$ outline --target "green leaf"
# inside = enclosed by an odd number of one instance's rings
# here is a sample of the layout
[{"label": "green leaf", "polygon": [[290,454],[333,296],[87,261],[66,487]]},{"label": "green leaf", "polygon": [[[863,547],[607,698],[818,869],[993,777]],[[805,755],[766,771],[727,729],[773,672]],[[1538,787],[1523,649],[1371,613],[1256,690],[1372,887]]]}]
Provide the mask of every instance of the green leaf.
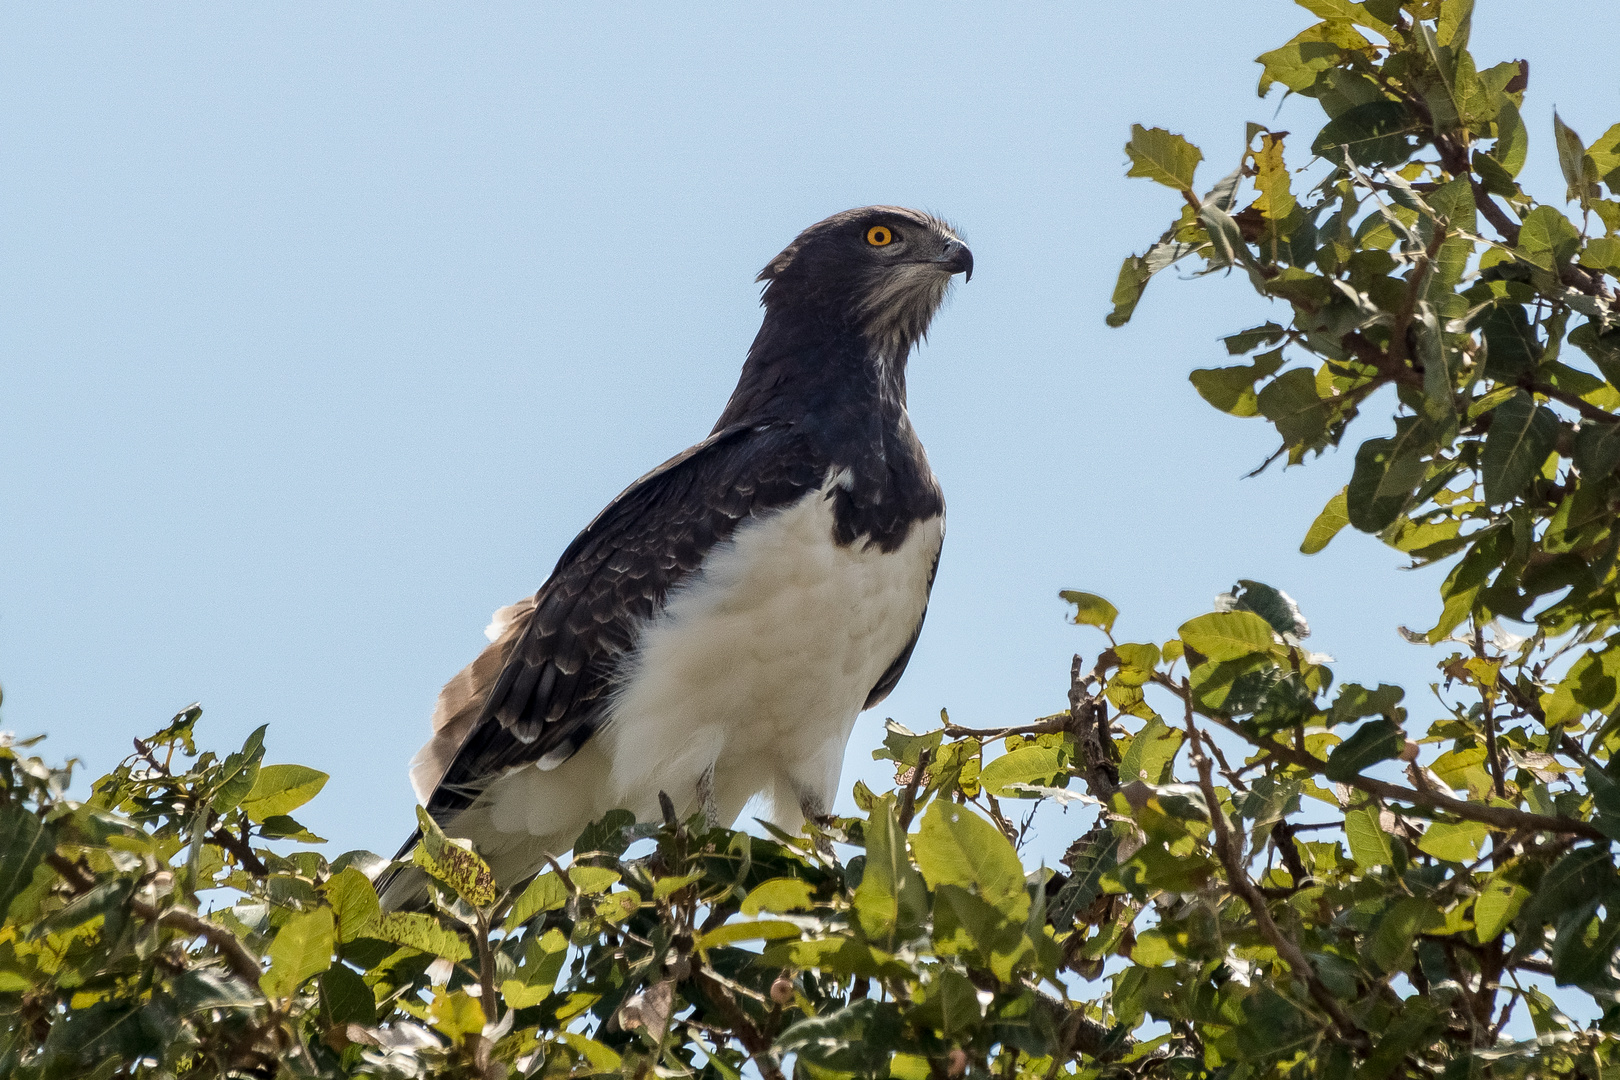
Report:
[{"label": "green leaf", "polygon": [[1355,683],[1347,683],[1341,689],[1326,717],[1328,727],[1372,716],[1381,715],[1397,723],[1405,717],[1405,710],[1397,707],[1405,695],[1402,687],[1383,684],[1372,690]]},{"label": "green leaf", "polygon": [[1129,321],[1145,290],[1147,284],[1153,275],[1198,250],[1201,245],[1164,239],[1154,244],[1142,255],[1129,255],[1122,264],[1112,296],[1113,310],[1106,318],[1107,326],[1118,328]]},{"label": "green leaf", "polygon": [[569,894],[567,886],[554,871],[547,871],[534,879],[514,902],[503,924],[503,929],[508,935],[540,913],[560,909],[566,904]]},{"label": "green leaf", "polygon": [[565,1044],[589,1065],[588,1074],[619,1074],[622,1066],[622,1058],[616,1051],[601,1043],[579,1034],[565,1030],[558,1033],[557,1039]]},{"label": "green leaf", "polygon": [[740,906],[741,914],[755,916],[763,912],[778,913],[810,909],[813,905],[813,887],[807,882],[800,878],[778,877],[763,882],[748,893]]},{"label": "green leaf", "polygon": [[1480,459],[1486,501],[1493,504],[1507,503],[1518,497],[1540,471],[1555,447],[1559,429],[1559,420],[1551,410],[1536,404],[1528,392],[1520,390],[1491,413],[1492,420]]},{"label": "green leaf", "polygon": [[1121,760],[1119,774],[1122,784],[1138,779],[1152,786],[1167,782],[1174,758],[1184,738],[1180,729],[1169,727],[1160,717],[1156,716],[1146,722],[1140,732],[1133,737]]},{"label": "green leaf", "polygon": [[1301,552],[1308,555],[1317,553],[1324,549],[1337,533],[1349,523],[1347,488],[1342,489],[1330,500],[1312,523],[1300,548]]},{"label": "green leaf", "polygon": [[918,1007],[908,1014],[908,1019],[930,1025],[948,1038],[961,1035],[977,1028],[982,1020],[982,1012],[976,987],[963,975],[948,968],[941,971],[926,988]]},{"label": "green leaf", "polygon": [[250,792],[242,799],[241,806],[252,821],[261,822],[272,816],[286,815],[306,803],[322,790],[328,779],[328,774],[302,766],[288,763],[260,767]]},{"label": "green leaf", "polygon": [[1259,411],[1258,400],[1253,386],[1258,380],[1274,373],[1284,361],[1283,349],[1279,348],[1258,355],[1252,364],[1193,370],[1188,377],[1200,395],[1213,406],[1232,415],[1244,417],[1257,415]]},{"label": "green leaf", "polygon": [[1514,252],[1519,258],[1536,267],[1549,272],[1570,261],[1580,247],[1580,236],[1574,225],[1553,206],[1542,205],[1534,208],[1524,218]]},{"label": "green leaf", "polygon": [[335,964],[320,975],[319,984],[322,1019],[328,1026],[355,1023],[364,1026],[376,1025],[378,1019],[374,993],[361,974],[342,964]]},{"label": "green leaf", "polygon": [[[1532,371],[1540,361],[1542,350],[1540,342],[1526,315],[1524,308],[1516,303],[1493,308],[1481,325],[1486,345],[1485,373],[1488,378],[1501,382],[1513,382]],[[1508,388],[1503,387],[1491,392],[1493,395]]]},{"label": "green leaf", "polygon": [[570,866],[568,873],[569,878],[580,892],[586,895],[598,895],[606,892],[622,878],[620,872],[602,867],[575,865]]},{"label": "green leaf", "polygon": [[54,847],[54,830],[45,825],[38,817],[19,801],[8,801],[0,805],[0,915],[4,914],[15,897],[31,882],[35,869],[45,854]]},{"label": "green leaf", "polygon": [[468,945],[458,934],[443,927],[433,916],[412,912],[390,912],[382,915],[368,930],[368,936],[452,960],[462,960],[470,957],[471,951]]},{"label": "green leaf", "polygon": [[1334,401],[1321,398],[1317,392],[1314,373],[1310,369],[1302,367],[1291,369],[1276,377],[1258,393],[1256,403],[1259,410],[1272,423],[1286,444],[1292,446],[1311,446],[1324,436],[1335,409]]},{"label": "green leaf", "polygon": [[1603,477],[1613,473],[1620,464],[1620,424],[1583,423],[1577,433],[1574,451],[1574,460],[1582,475],[1589,477]]},{"label": "green leaf", "polygon": [[1202,152],[1181,136],[1159,128],[1148,129],[1133,123],[1130,140],[1124,148],[1132,164],[1127,176],[1148,178],[1180,191],[1191,192],[1196,166],[1202,159]]},{"label": "green leaf", "polygon": [[1417,843],[1419,849],[1435,857],[1449,862],[1468,863],[1478,858],[1482,844],[1488,833],[1487,826],[1480,822],[1464,821],[1456,823],[1438,822],[1431,824]]},{"label": "green leaf", "polygon": [[1404,161],[1413,149],[1408,137],[1422,132],[1425,126],[1401,103],[1388,100],[1377,100],[1355,106],[1329,122],[1313,140],[1312,152],[1334,163],[1342,162],[1342,149],[1347,149],[1352,160],[1360,166],[1391,165]]},{"label": "green leaf", "polygon": [[347,867],[327,880],[323,890],[335,916],[337,940],[345,944],[358,937],[368,934],[381,913],[380,904],[374,886],[364,873],[353,867]]},{"label": "green leaf", "polygon": [[263,738],[268,725],[262,725],[251,733],[240,751],[230,754],[221,765],[220,775],[213,785],[209,807],[216,813],[223,815],[238,805],[254,787],[263,754]]},{"label": "green leaf", "polygon": [[725,924],[703,934],[697,939],[695,948],[707,950],[741,941],[799,939],[801,932],[796,924],[780,920],[756,920],[752,921],[738,921]]},{"label": "green leaf", "polygon": [[1029,904],[1022,865],[1012,844],[991,824],[962,805],[941,800],[929,805],[913,845],[916,861],[930,889],[945,884],[976,889],[980,897],[1020,925],[1027,917]]},{"label": "green leaf", "polygon": [[1110,633],[1118,614],[1117,608],[1104,598],[1095,594],[1071,590],[1064,590],[1059,594],[1062,599],[1075,606],[1075,610],[1070,620],[1077,625],[1089,625],[1099,627],[1106,633]]},{"label": "green leaf", "polygon": [[1331,780],[1343,782],[1353,779],[1378,762],[1398,757],[1404,748],[1405,738],[1399,726],[1387,717],[1364,723],[1347,739],[1333,749],[1322,772]]},{"label": "green leaf", "polygon": [[687,874],[673,877],[667,877],[658,879],[654,886],[653,900],[663,900],[688,887],[703,880],[706,875],[701,869]]},{"label": "green leaf", "polygon": [[1230,604],[1234,610],[1252,612],[1261,616],[1277,633],[1299,639],[1308,638],[1311,632],[1308,623],[1298,605],[1288,594],[1265,583],[1249,579],[1239,579],[1232,591],[1218,598],[1224,604]]},{"label": "green leaf", "polygon": [[1268,132],[1261,135],[1261,149],[1254,154],[1255,184],[1259,196],[1254,205],[1266,219],[1281,222],[1295,211],[1298,205],[1291,191],[1289,173],[1283,157],[1283,136]]},{"label": "green leaf", "polygon": [[268,998],[277,1000],[289,997],[310,977],[331,967],[334,944],[334,918],[331,908],[320,907],[312,910],[295,914],[280,928],[269,950],[270,969],[260,978],[260,987]]},{"label": "green leaf", "polygon": [[1530,895],[1530,891],[1516,882],[1507,879],[1499,872],[1492,875],[1481,891],[1475,902],[1473,914],[1476,932],[1481,944],[1494,940],[1513,919]]},{"label": "green leaf", "polygon": [[1372,14],[1363,4],[1346,0],[1295,0],[1299,5],[1324,20],[1344,20],[1372,30],[1392,43],[1399,43],[1402,39],[1390,24]]},{"label": "green leaf", "polygon": [[1260,616],[1251,612],[1233,611],[1205,614],[1182,624],[1177,633],[1186,647],[1215,662],[1235,660],[1253,655],[1273,652],[1276,646],[1271,626]]},{"label": "green leaf", "polygon": [[1262,345],[1273,345],[1282,340],[1286,332],[1279,324],[1269,322],[1222,339],[1229,354],[1238,355],[1247,353]]},{"label": "green leaf", "polygon": [[1579,201],[1584,208],[1590,199],[1599,197],[1600,193],[1595,183],[1596,175],[1588,175],[1589,160],[1584,145],[1578,134],[1563,121],[1555,108],[1553,120],[1555,141],[1560,167],[1566,182],[1566,201]]},{"label": "green leaf", "polygon": [[436,880],[449,887],[474,907],[487,907],[495,902],[496,893],[493,875],[489,868],[474,851],[448,839],[424,807],[417,806],[417,817],[423,838],[412,854],[412,862]]},{"label": "green leaf", "polygon": [[867,938],[891,946],[896,939],[904,940],[913,937],[927,916],[929,904],[922,877],[912,865],[908,854],[906,833],[898,825],[894,794],[880,798],[865,828],[866,858],[861,880],[852,897],[852,906],[859,926]]},{"label": "green leaf", "polygon": [[1294,93],[1308,92],[1313,88],[1319,74],[1342,62],[1346,51],[1369,48],[1371,43],[1342,20],[1317,24],[1302,32],[1282,47],[1261,54],[1255,61],[1264,67],[1258,86],[1259,96],[1264,97],[1274,83],[1280,83]]},{"label": "green leaf", "polygon": [[1387,974],[1404,970],[1411,965],[1414,942],[1422,932],[1444,923],[1444,918],[1436,909],[1433,902],[1427,898],[1412,896],[1397,900],[1383,914],[1373,929],[1366,951],[1370,959]]},{"label": "green leaf", "polygon": [[999,797],[1024,797],[1020,791],[1008,790],[1008,785],[1018,784],[1044,786],[1050,785],[1063,768],[1061,757],[1057,749],[1029,743],[991,761],[983,767],[979,777],[980,786],[990,794]]},{"label": "green leaf", "polygon": [[1393,857],[1389,838],[1381,826],[1379,809],[1375,804],[1368,803],[1345,813],[1345,831],[1354,861],[1364,870],[1373,866],[1393,864]]},{"label": "green leaf", "polygon": [[1358,448],[1352,477],[1346,489],[1347,509],[1350,523],[1361,531],[1377,533],[1393,523],[1406,508],[1415,489],[1422,483],[1427,466],[1424,458],[1435,449],[1436,441],[1432,427],[1421,417],[1398,418],[1394,437],[1367,440]]}]

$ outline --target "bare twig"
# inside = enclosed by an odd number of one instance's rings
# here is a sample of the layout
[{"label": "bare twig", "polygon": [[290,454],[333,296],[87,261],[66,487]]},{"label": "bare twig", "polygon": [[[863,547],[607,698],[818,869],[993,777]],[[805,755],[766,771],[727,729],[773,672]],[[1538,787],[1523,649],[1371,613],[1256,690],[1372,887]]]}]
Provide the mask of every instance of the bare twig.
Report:
[{"label": "bare twig", "polygon": [[925,771],[931,757],[930,751],[925,748],[920,752],[917,764],[914,768],[905,788],[899,805],[898,822],[901,832],[907,831],[915,812],[916,798]]},{"label": "bare twig", "polygon": [[758,1028],[737,1002],[728,987],[706,968],[701,968],[695,974],[695,979],[705,992],[705,996],[725,1019],[730,1033],[741,1043],[766,1080],[785,1080],[780,1068],[776,1061],[771,1042]]},{"label": "bare twig", "polygon": [[1297,977],[1304,982],[1312,999],[1328,1013],[1342,1038],[1364,1053],[1371,1044],[1367,1034],[1354,1024],[1339,1002],[1317,976],[1300,947],[1280,929],[1271,916],[1267,900],[1248,875],[1214,788],[1211,760],[1202,750],[1203,737],[1192,720],[1189,712],[1186,724],[1191,752],[1191,760],[1197,772],[1215,834],[1214,846],[1231,888],[1246,903],[1262,934]]}]

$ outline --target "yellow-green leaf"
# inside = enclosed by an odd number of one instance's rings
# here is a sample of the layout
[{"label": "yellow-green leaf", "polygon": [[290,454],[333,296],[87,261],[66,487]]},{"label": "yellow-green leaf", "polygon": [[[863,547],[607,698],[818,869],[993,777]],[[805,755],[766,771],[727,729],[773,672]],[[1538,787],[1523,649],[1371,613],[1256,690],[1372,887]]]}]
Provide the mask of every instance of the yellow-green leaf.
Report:
[{"label": "yellow-green leaf", "polygon": [[764,940],[776,940],[799,937],[801,930],[796,924],[780,920],[758,920],[754,921],[740,921],[728,923],[706,933],[697,939],[696,946],[700,951],[741,941]]},{"label": "yellow-green leaf", "polygon": [[266,818],[288,814],[314,797],[322,789],[329,778],[328,774],[299,765],[289,764],[279,764],[260,767],[251,789],[242,801],[241,807],[254,822],[263,822]]},{"label": "yellow-green leaf", "polygon": [[1330,500],[1312,523],[1300,548],[1301,552],[1308,555],[1316,553],[1324,549],[1337,533],[1349,523],[1347,496],[1347,488],[1341,488],[1339,492]]},{"label": "yellow-green leaf", "polygon": [[763,912],[777,913],[809,909],[812,905],[812,887],[802,879],[779,877],[763,882],[748,893],[740,906],[741,913],[748,916],[755,916]]},{"label": "yellow-green leaf", "polygon": [[568,871],[569,878],[580,892],[586,895],[595,895],[604,893],[620,880],[622,875],[617,871],[601,867],[573,865]]},{"label": "yellow-green leaf", "polygon": [[468,1035],[479,1034],[487,1021],[479,1001],[462,990],[447,991],[442,988],[435,988],[433,1001],[429,1004],[428,1015],[432,1026],[459,1044]]},{"label": "yellow-green leaf", "polygon": [[1262,617],[1251,612],[1233,611],[1206,614],[1184,623],[1177,633],[1187,647],[1216,662],[1234,660],[1255,654],[1271,652],[1275,647],[1272,628]]},{"label": "yellow-green leaf", "polygon": [[1148,178],[1180,191],[1192,191],[1195,168],[1202,159],[1201,151],[1181,136],[1159,128],[1147,129],[1134,123],[1130,139],[1125,148],[1132,165],[1127,176]]},{"label": "yellow-green leaf", "polygon": [[417,806],[417,817],[423,838],[412,854],[412,862],[436,880],[446,885],[474,907],[486,907],[494,903],[496,893],[493,874],[484,862],[470,847],[449,839],[423,807]]},{"label": "yellow-green leaf", "polygon": [[1438,822],[1431,824],[1417,843],[1419,849],[1435,857],[1449,862],[1468,863],[1478,858],[1481,847],[1488,832],[1487,826],[1480,822],[1464,821],[1456,823]]},{"label": "yellow-green leaf", "polygon": [[1012,921],[1022,923],[1027,917],[1029,905],[1022,864],[1010,841],[995,827],[963,805],[941,800],[930,804],[913,845],[917,863],[931,888],[946,884],[977,889],[978,895]]},{"label": "yellow-green leaf", "polygon": [[457,934],[441,926],[435,918],[427,914],[408,912],[391,912],[383,915],[369,928],[367,936],[400,945],[408,946],[423,952],[453,960],[467,959],[472,954],[468,944]]},{"label": "yellow-green leaf", "polygon": [[514,903],[503,924],[505,932],[510,933],[539,913],[561,909],[566,903],[569,896],[567,886],[555,872],[548,871],[533,880]]},{"label": "yellow-green leaf", "polygon": [[333,876],[323,888],[336,918],[337,940],[346,943],[368,933],[381,913],[378,897],[371,882],[362,872],[351,866]]},{"label": "yellow-green leaf", "polygon": [[1065,590],[1060,593],[1061,598],[1074,605],[1076,609],[1071,618],[1075,624],[1096,626],[1110,633],[1118,612],[1117,608],[1104,598],[1095,594],[1071,590]]},{"label": "yellow-green leaf", "polygon": [[662,900],[687,887],[703,879],[704,874],[701,870],[689,874],[659,879],[654,885],[654,900]]},{"label": "yellow-green leaf", "polygon": [[1389,838],[1380,825],[1378,808],[1371,803],[1345,813],[1345,831],[1354,861],[1364,869],[1372,866],[1392,864],[1393,858]]},{"label": "yellow-green leaf", "polygon": [[1477,936],[1482,943],[1494,940],[1518,913],[1530,894],[1524,886],[1494,874],[1482,889],[1474,904],[1474,919]]},{"label": "yellow-green leaf", "polygon": [[319,907],[292,916],[279,930],[269,950],[270,968],[260,979],[260,987],[268,998],[281,999],[289,997],[310,977],[328,969],[331,965],[334,942],[334,920],[331,908]]}]

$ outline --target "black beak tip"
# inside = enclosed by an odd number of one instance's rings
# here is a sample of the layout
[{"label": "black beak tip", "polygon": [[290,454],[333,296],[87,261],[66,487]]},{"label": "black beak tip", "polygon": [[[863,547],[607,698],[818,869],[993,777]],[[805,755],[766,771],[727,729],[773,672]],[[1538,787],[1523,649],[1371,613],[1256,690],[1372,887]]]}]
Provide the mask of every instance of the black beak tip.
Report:
[{"label": "black beak tip", "polygon": [[943,259],[953,273],[964,273],[964,281],[971,281],[974,263],[972,252],[965,244],[958,240],[951,240],[947,246]]}]

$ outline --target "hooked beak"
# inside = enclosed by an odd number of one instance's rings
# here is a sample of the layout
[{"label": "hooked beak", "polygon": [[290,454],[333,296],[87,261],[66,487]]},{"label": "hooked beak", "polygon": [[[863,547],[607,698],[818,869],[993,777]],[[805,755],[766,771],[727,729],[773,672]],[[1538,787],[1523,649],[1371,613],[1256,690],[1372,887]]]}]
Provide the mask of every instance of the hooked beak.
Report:
[{"label": "hooked beak", "polygon": [[973,257],[969,248],[959,240],[951,239],[941,254],[934,262],[948,269],[951,274],[963,273],[966,281],[970,281],[973,269]]}]

